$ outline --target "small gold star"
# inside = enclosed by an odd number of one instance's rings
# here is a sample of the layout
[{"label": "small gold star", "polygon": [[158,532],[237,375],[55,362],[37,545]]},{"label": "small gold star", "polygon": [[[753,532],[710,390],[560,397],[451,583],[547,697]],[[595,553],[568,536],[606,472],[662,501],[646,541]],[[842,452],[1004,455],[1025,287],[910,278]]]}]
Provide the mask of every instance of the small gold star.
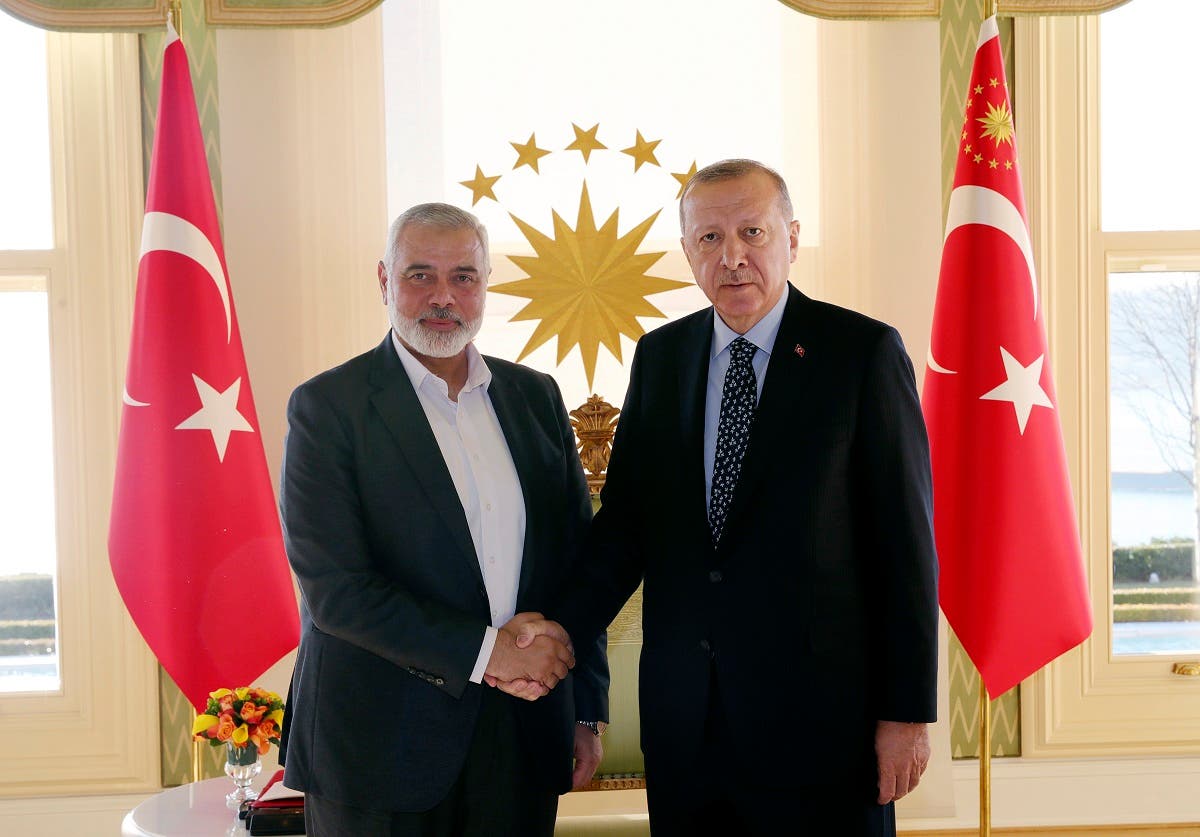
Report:
[{"label": "small gold star", "polygon": [[992,169],[998,169],[998,163],[996,159],[991,159],[989,162],[989,167]]},{"label": "small gold star", "polygon": [[974,89],[974,93],[979,94],[983,93],[983,89],[982,85],[977,85]]},{"label": "small gold star", "polygon": [[607,148],[604,144],[600,143],[596,136],[598,129],[598,122],[585,132],[572,122],[572,127],[575,133],[575,140],[564,150],[578,150],[583,156],[585,163],[589,161],[590,153],[595,150],[603,150]]},{"label": "small gold star", "polygon": [[1005,169],[1008,170],[1012,170],[1013,166],[1013,164],[1011,160],[1006,160],[1005,163]]},{"label": "small gold star", "polygon": [[480,200],[484,198],[489,198],[493,200],[497,200],[496,196],[493,190],[494,185],[502,176],[495,176],[489,177],[484,175],[480,167],[477,165],[474,179],[467,181],[461,181],[460,184],[470,189],[473,194],[472,207]]},{"label": "small gold star", "polygon": [[961,138],[965,140],[966,139],[968,135],[966,130],[963,130],[962,133]]},{"label": "small gold star", "polygon": [[529,140],[524,144],[510,141],[510,145],[518,152],[518,158],[512,169],[517,170],[523,165],[528,165],[535,173],[539,173],[539,159],[551,153],[550,151],[538,148],[536,144],[535,134],[531,133]]},{"label": "small gold star", "polygon": [[964,149],[967,153],[972,151],[972,144],[969,143],[965,144]]},{"label": "small gold star", "polygon": [[993,77],[989,80],[989,85],[993,88],[997,87],[998,86],[998,82],[997,78]]},{"label": "small gold star", "polygon": [[697,163],[693,161],[690,167],[686,172],[672,173],[672,176],[679,182],[680,186],[675,199],[681,198],[687,183],[697,172]]},{"label": "small gold star", "polygon": [[655,148],[662,140],[656,140],[652,142],[645,140],[639,131],[637,130],[635,144],[620,151],[634,158],[634,171],[637,172],[644,163],[649,163],[653,165],[659,165],[654,153]]},{"label": "small gold star", "polygon": [[982,161],[982,155],[978,153],[974,155],[973,160],[976,164]]},{"label": "small gold star", "polygon": [[967,100],[966,106],[968,109],[972,107],[973,103],[973,99],[969,98]]}]

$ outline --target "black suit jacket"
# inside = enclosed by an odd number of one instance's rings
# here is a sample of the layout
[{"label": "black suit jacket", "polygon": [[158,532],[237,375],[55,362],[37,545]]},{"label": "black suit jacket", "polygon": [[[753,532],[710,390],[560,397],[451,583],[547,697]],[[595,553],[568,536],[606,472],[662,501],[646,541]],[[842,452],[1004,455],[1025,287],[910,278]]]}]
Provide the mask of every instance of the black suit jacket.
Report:
[{"label": "black suit jacket", "polygon": [[896,330],[859,314],[810,299],[789,286],[784,316],[770,357],[748,447],[720,546],[713,550],[707,519],[703,449],[705,398],[714,313],[711,308],[658,328],[639,341],[584,573],[557,614],[575,639],[596,635],[643,578],[643,644],[640,673],[641,736],[650,782],[686,785],[697,762],[713,682],[740,754],[729,770],[766,791],[800,784],[858,786],[867,794],[875,785],[873,733],[876,720],[933,721],[935,716],[937,637],[936,572],[928,446],[911,364]]},{"label": "black suit jacket", "polygon": [[[431,429],[389,335],[377,348],[299,386],[290,398],[280,501],[288,556],[302,590],[301,639],[286,720],[286,784],[348,805],[396,811],[424,811],[442,799],[461,770],[478,714],[483,686],[468,682],[490,617],[488,598],[462,506]],[[519,474],[526,510],[526,531],[517,602],[518,611],[545,610],[555,600],[579,550],[592,509],[561,395],[551,377],[495,358],[484,358],[493,376],[488,392]],[[603,638],[578,652],[579,666],[549,696],[534,703],[514,700],[532,781],[561,792],[569,789],[575,719],[607,720],[607,667]]]}]

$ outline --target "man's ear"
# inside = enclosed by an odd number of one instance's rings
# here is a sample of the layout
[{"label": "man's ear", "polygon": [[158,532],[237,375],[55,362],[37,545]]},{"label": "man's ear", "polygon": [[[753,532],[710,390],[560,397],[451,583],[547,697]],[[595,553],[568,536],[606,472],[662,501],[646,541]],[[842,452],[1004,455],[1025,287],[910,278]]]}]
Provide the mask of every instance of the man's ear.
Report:
[{"label": "man's ear", "polygon": [[800,224],[798,220],[792,220],[789,224],[789,240],[790,262],[794,263],[798,254],[798,244],[800,228]]},{"label": "man's ear", "polygon": [[387,291],[388,275],[384,263],[379,260],[377,267],[377,275],[383,304],[387,305]]}]

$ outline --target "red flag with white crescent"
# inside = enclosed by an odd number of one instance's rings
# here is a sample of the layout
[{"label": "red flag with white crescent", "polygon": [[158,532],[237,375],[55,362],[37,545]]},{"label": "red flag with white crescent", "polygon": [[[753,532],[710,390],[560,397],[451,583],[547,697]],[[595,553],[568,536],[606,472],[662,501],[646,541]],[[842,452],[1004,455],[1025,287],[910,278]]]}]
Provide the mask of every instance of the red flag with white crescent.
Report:
[{"label": "red flag with white crescent", "polygon": [[154,654],[191,703],[202,710],[211,690],[247,685],[298,644],[298,613],[235,313],[186,53],[175,32],[169,29],[148,187],[109,534],[109,557],[115,581],[130,614]]},{"label": "red flag with white crescent", "polygon": [[994,698],[1089,636],[1092,617],[1064,449],[1016,151],[1012,112],[995,17],[983,21],[971,76],[944,241],[933,326],[922,399],[931,445],[941,608]]}]

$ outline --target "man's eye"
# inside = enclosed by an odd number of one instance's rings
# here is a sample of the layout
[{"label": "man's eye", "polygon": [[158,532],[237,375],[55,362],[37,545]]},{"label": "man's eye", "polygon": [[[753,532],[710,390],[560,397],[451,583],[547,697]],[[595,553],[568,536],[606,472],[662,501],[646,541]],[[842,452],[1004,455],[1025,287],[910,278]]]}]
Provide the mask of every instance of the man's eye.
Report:
[{"label": "man's eye", "polygon": [[747,236],[752,237],[756,237],[762,234],[762,229],[757,227],[750,227],[745,230]]},{"label": "man's eye", "polygon": [[459,282],[466,283],[472,283],[475,279],[474,275],[470,274],[462,274],[457,277]]},{"label": "man's eye", "polygon": [[701,240],[707,242],[711,242],[715,241],[717,237],[716,233],[711,232],[704,234],[701,238]]},{"label": "man's eye", "polygon": [[413,281],[424,281],[428,278],[428,274],[419,272],[409,274],[409,279]]}]

